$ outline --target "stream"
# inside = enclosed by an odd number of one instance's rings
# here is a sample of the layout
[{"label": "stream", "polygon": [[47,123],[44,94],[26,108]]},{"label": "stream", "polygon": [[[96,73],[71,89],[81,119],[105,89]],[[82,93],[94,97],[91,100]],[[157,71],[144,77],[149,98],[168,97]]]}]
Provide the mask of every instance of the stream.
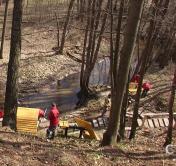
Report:
[{"label": "stream", "polygon": [[[80,89],[79,84],[80,73],[74,73],[76,74],[72,74],[65,78],[59,81],[50,82],[45,86],[39,88],[39,92],[33,93],[28,93],[24,94],[22,98],[19,98],[20,104],[20,106],[35,108],[40,108],[44,109],[49,108],[51,103],[54,102],[56,103],[62,112],[66,112],[71,111],[75,108],[77,101],[78,103],[77,93]],[[106,85],[108,82],[109,62],[109,58],[105,58],[95,65],[95,66],[90,79],[90,85]],[[2,83],[0,85],[0,103],[3,103],[4,97],[4,91]]]}]

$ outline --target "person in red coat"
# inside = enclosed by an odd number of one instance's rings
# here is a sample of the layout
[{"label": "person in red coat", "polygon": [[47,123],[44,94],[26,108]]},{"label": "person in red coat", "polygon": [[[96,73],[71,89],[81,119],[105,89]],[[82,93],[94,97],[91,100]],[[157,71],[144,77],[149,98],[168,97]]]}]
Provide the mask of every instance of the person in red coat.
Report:
[{"label": "person in red coat", "polygon": [[143,89],[142,93],[142,97],[146,97],[148,93],[148,92],[152,87],[152,86],[149,82],[144,82],[146,83],[143,83],[142,87]]},{"label": "person in red coat", "polygon": [[136,75],[135,74],[131,80],[131,82],[137,83],[138,85],[139,82],[140,76],[141,75],[137,74]]},{"label": "person in red coat", "polygon": [[0,118],[3,118],[4,114],[4,110],[3,107],[0,107]]},{"label": "person in red coat", "polygon": [[59,123],[59,110],[57,108],[56,104],[54,103],[51,104],[51,109],[48,115],[48,118],[50,122],[50,125],[48,129],[47,130],[47,139],[54,139],[55,133],[55,131]]},{"label": "person in red coat", "polygon": [[45,114],[44,110],[40,109],[39,108],[39,112],[38,119],[42,118],[46,115]]}]

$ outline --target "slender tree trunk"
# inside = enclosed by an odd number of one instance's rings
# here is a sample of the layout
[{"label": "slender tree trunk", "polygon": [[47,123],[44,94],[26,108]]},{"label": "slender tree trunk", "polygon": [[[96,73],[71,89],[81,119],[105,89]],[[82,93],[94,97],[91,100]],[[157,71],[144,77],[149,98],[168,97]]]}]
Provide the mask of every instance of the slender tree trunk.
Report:
[{"label": "slender tree trunk", "polygon": [[[80,72],[80,88],[83,89],[84,84],[84,80],[85,66],[85,57],[87,45],[88,34],[89,30],[90,22],[90,17],[87,18],[87,23],[84,39],[84,43],[82,57],[81,74]],[[90,10],[91,2],[92,1],[88,0],[88,6],[87,10],[88,8],[87,14],[89,15],[90,14]]]},{"label": "slender tree trunk", "polygon": [[0,55],[0,59],[3,59],[3,54],[4,42],[5,36],[6,26],[6,22],[8,14],[8,8],[9,0],[6,0],[5,10],[4,17],[3,27],[2,31],[1,44]]},{"label": "slender tree trunk", "polygon": [[155,28],[155,24],[153,18],[150,23],[149,31],[148,36],[147,43],[145,49],[143,51],[141,58],[142,58],[141,61],[141,67],[139,72],[140,78],[136,94],[134,107],[132,123],[131,131],[129,139],[131,139],[135,138],[135,136],[137,125],[138,112],[140,99],[141,95],[142,86],[144,75],[146,71],[146,68],[148,60],[151,54],[151,45],[155,44],[151,41],[154,41],[152,40],[153,34]]},{"label": "slender tree trunk", "polygon": [[[93,95],[95,95],[91,93],[91,91],[89,88],[89,81],[90,77],[98,56],[99,50],[101,44],[102,38],[103,33],[104,33],[107,17],[107,13],[104,13],[104,16],[102,22],[101,28],[97,40],[96,37],[96,30],[98,29],[100,22],[101,8],[103,0],[99,1],[99,3],[100,6],[98,6],[99,11],[98,11],[97,15],[95,14],[96,4],[97,1],[93,1],[92,4],[92,8],[90,2],[92,1],[89,1],[89,8],[91,8],[92,9],[91,18],[88,19],[88,23],[86,28],[86,32],[84,41],[83,58],[82,60],[86,60],[85,66],[82,62],[81,73],[81,79],[80,81],[81,89],[80,93],[82,94],[81,97],[81,98],[85,98],[84,99]],[[88,45],[87,49],[85,52],[85,48],[87,44],[87,40],[88,41]],[[109,5],[110,0],[108,0],[107,5],[107,10]],[[88,31],[89,27],[90,29],[89,35],[88,36]],[[85,55],[85,54],[87,50],[86,58]],[[90,17],[89,14],[88,17]],[[89,40],[86,39],[88,39],[89,36]],[[83,104],[82,102],[81,104]],[[90,12],[89,13],[90,15]]]},{"label": "slender tree trunk", "polygon": [[173,122],[173,108],[175,96],[176,86],[176,66],[175,64],[175,69],[174,76],[171,89],[171,93],[169,101],[168,109],[169,113],[169,124],[167,134],[165,141],[164,146],[168,146],[167,145],[172,143],[172,138]]},{"label": "slender tree trunk", "polygon": [[60,54],[64,53],[63,52],[65,42],[65,38],[67,29],[69,22],[70,18],[73,5],[75,0],[70,0],[70,2],[67,15],[66,20],[64,26],[62,37],[61,41],[61,45],[59,51]]},{"label": "slender tree trunk", "polygon": [[[117,58],[118,55],[119,57],[119,54],[115,54],[116,56],[114,57],[114,47],[113,32],[114,21],[113,12],[113,0],[111,0],[110,3],[110,60],[109,58],[110,62],[110,66],[109,73],[110,77],[111,91],[111,104],[112,102],[112,98],[114,90],[115,84],[114,86],[115,82],[115,76],[113,74],[113,70],[117,70],[114,66],[114,58]],[[118,20],[120,20],[120,15],[119,13]]]},{"label": "slender tree trunk", "polygon": [[164,6],[163,17],[165,16],[168,10],[168,5],[169,7],[170,0],[165,0]]},{"label": "slender tree trunk", "polygon": [[59,49],[60,45],[60,34],[59,25],[59,21],[56,11],[55,13],[56,22],[57,30],[57,49]]},{"label": "slender tree trunk", "polygon": [[77,0],[76,4],[77,6],[77,10],[78,16],[79,18],[80,12],[80,8],[81,4],[80,6],[81,0]]},{"label": "slender tree trunk", "polygon": [[3,126],[11,125],[10,124],[12,121],[12,127],[14,127],[15,129],[16,123],[16,112],[17,108],[18,90],[18,81],[20,54],[21,56],[21,31],[22,11],[22,0],[14,0],[13,19],[12,23],[11,42],[10,49],[10,53],[9,57],[10,57],[8,65],[7,81],[6,86],[5,102],[4,107],[5,113],[4,111]]},{"label": "slender tree trunk", "polygon": [[119,136],[120,115],[121,113],[122,103],[124,95],[126,84],[127,83],[129,70],[131,58],[133,54],[134,49],[140,22],[143,6],[143,4],[144,0],[129,0],[129,10],[127,24],[126,31],[124,39],[124,43],[123,47],[121,51],[120,61],[118,73],[116,79],[117,77],[117,88],[114,93],[112,97],[112,109],[110,113],[110,118],[108,128],[106,132],[104,133],[103,138],[102,144],[103,146],[108,145],[112,145],[117,143],[117,139]]},{"label": "slender tree trunk", "polygon": [[[93,37],[91,45],[91,58],[90,56],[91,63],[93,63],[92,60],[93,62],[92,58],[93,60],[95,50],[96,42],[97,34],[96,30],[97,31],[99,26],[101,15],[101,9],[103,1],[104,0],[100,0],[99,5],[97,9],[98,10],[97,15],[95,21],[95,23],[93,31]],[[105,21],[104,20],[104,18],[102,22],[104,23],[101,24],[106,24],[106,20],[107,14],[105,14]],[[100,36],[98,37],[103,37],[101,35],[103,34],[98,35]],[[106,25],[102,26],[104,29],[105,26]],[[101,30],[100,34],[101,32],[102,32]],[[101,41],[100,42],[101,44]]]},{"label": "slender tree trunk", "polygon": [[[120,42],[120,36],[122,21],[123,12],[125,3],[125,0],[121,0],[119,14],[118,19],[118,23],[116,31],[116,39],[115,46],[114,55],[112,60],[113,68],[113,77],[116,78],[118,71],[119,54]],[[117,85],[116,79],[113,79],[114,81],[113,85],[116,87]],[[112,91],[114,91],[113,89]]]},{"label": "slender tree trunk", "polygon": [[[92,71],[94,67],[97,59],[101,43],[103,34],[105,30],[105,28],[107,17],[107,13],[105,13],[102,21],[102,25],[100,31],[97,41],[97,45],[96,46],[95,51],[94,53],[94,48],[92,49],[93,55],[91,59],[92,61],[91,60],[92,67]],[[107,5],[107,11],[109,9],[110,1],[111,0],[108,0]]]},{"label": "slender tree trunk", "polygon": [[119,130],[120,136],[123,140],[125,137],[125,132],[126,118],[126,113],[128,105],[128,98],[129,92],[128,94],[129,86],[130,75],[129,73],[128,80],[126,87],[126,90],[123,100],[121,113],[120,118],[120,129]]}]

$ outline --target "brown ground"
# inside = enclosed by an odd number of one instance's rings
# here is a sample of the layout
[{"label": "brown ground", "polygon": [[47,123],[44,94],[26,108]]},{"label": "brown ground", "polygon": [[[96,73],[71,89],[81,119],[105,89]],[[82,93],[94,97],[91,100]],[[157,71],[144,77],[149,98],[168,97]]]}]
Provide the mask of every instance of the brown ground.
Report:
[{"label": "brown ground", "polygon": [[[108,147],[102,148],[99,146],[100,142],[93,141],[74,138],[76,137],[64,138],[59,136],[52,142],[47,142],[45,139],[45,131],[39,132],[37,136],[24,135],[14,132],[7,128],[0,128],[0,166],[31,166],[35,165],[39,166],[43,166],[47,165],[52,166],[58,165],[59,166],[66,166],[73,165],[71,166],[94,165],[102,166],[125,165],[129,166],[131,165],[136,166],[149,165],[153,166],[174,165],[176,156],[167,156],[162,146],[164,142],[165,135],[157,136],[163,132],[163,130],[143,131],[145,130],[137,132],[137,137],[135,141],[130,142],[126,140],[119,143],[117,147]],[[51,80],[57,81],[70,74],[78,72],[80,69],[80,64],[70,58],[64,52],[64,55],[56,55],[52,48],[56,46],[56,29],[53,25],[43,24],[40,26],[32,22],[26,22],[26,16],[23,23],[22,52],[20,74],[20,88],[22,89],[26,87],[39,87],[40,84],[45,83]],[[9,38],[10,24],[8,24],[8,28],[4,51],[4,59],[0,61],[0,76],[1,78],[0,89],[4,87],[6,78],[6,74],[9,50]],[[74,30],[67,35],[66,51],[71,49],[75,56],[79,58],[79,49],[75,49],[75,45],[79,45],[82,40],[76,31]],[[163,85],[163,87],[170,81],[172,70],[166,70],[169,74],[164,71],[161,71],[157,74],[153,74],[153,69],[148,75],[148,79],[152,80],[152,82],[159,81],[154,85]],[[94,103],[92,106],[82,109],[92,111],[99,109],[98,104]],[[148,110],[155,110],[155,103],[148,106]],[[174,134],[174,140],[173,144],[176,143],[175,136]],[[168,93],[164,98],[168,98]]]},{"label": "brown ground", "polygon": [[[12,131],[6,128],[0,128],[0,157],[1,155],[0,165],[4,166],[8,165],[13,166],[34,166],[32,165],[42,166],[47,165],[54,166],[58,165],[59,166],[91,166],[95,165],[110,166],[116,165],[139,166],[146,165],[155,166],[159,166],[174,165],[175,163],[176,156],[170,156],[166,154],[164,149],[162,146],[164,139],[164,135],[158,136],[158,134],[163,132],[162,130],[154,131],[139,131],[136,140],[131,142],[125,140],[119,143],[117,147],[105,147],[103,148],[99,146],[99,142],[81,139],[76,138],[74,137],[64,138],[60,136],[56,137],[54,141],[48,143],[43,137],[44,133],[38,132],[41,133],[37,136],[23,135]],[[174,142],[176,141],[174,138]]]}]

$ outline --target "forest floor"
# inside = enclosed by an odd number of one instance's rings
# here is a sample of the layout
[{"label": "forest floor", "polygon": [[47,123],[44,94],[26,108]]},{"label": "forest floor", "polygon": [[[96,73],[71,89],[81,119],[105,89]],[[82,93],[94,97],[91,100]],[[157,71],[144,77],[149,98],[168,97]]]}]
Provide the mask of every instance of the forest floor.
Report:
[{"label": "forest floor", "polygon": [[[0,163],[1,166],[31,166],[35,165],[39,166],[43,166],[47,165],[52,166],[91,166],[95,165],[100,166],[141,166],[168,166],[175,165],[176,155],[170,155],[166,154],[165,150],[162,146],[164,142],[165,135],[161,129],[150,130],[139,130],[136,137],[135,141],[124,140],[115,147],[100,147],[100,142],[96,141],[92,141],[83,139],[79,139],[75,137],[71,137],[65,138],[61,136],[57,136],[54,141],[49,142],[48,143],[44,137],[44,133],[40,132],[37,136],[25,135],[19,134],[21,133],[16,133],[7,128],[0,128],[0,154],[1,158]],[[175,140],[176,133],[174,132],[174,138],[173,143],[176,143],[176,138]]]},{"label": "forest floor", "polygon": [[[147,129],[138,130],[136,139],[132,141],[125,140],[121,142],[115,147],[100,147],[100,142],[81,139],[74,137],[65,138],[61,136],[57,136],[53,142],[47,142],[45,138],[45,130],[40,131],[37,136],[25,135],[14,132],[8,128],[0,128],[0,166],[31,166],[35,165],[40,166],[70,166],[91,166],[96,165],[101,166],[125,165],[130,166],[143,166],[147,165],[154,166],[175,165],[176,156],[170,156],[166,154],[163,145],[166,134],[162,134],[166,129],[155,129],[151,130]],[[52,25],[43,25],[43,27],[27,23],[23,22],[22,43],[22,52],[20,64],[20,91],[27,93],[32,89],[37,89],[43,85],[45,85],[52,81],[56,82],[73,73],[78,73],[80,70],[80,62],[81,44],[83,40],[78,33],[74,30],[67,35],[67,40],[64,53],[63,55],[57,55],[55,50],[57,43],[56,39],[57,37],[56,28]],[[157,71],[159,69],[152,68],[145,79],[152,81],[153,86],[151,93],[158,90],[158,88],[166,88],[171,82],[171,77],[172,73],[171,66],[168,66],[165,70]],[[4,59],[0,61],[0,78],[0,93],[5,90],[6,75],[7,69],[9,50],[10,42],[8,34],[6,37],[4,52]],[[155,100],[153,100],[145,105],[145,107],[141,107],[141,111],[145,109],[153,112],[160,111],[167,111],[168,92],[163,95],[158,95]],[[87,106],[74,112],[80,112],[84,110],[84,117],[90,116],[90,113],[100,112],[100,108],[104,99],[90,102]],[[106,47],[102,47],[101,54],[106,56]],[[173,144],[176,144],[176,133],[173,134]],[[74,55],[71,59],[66,52],[70,52]],[[102,44],[106,45],[106,41]]]}]

